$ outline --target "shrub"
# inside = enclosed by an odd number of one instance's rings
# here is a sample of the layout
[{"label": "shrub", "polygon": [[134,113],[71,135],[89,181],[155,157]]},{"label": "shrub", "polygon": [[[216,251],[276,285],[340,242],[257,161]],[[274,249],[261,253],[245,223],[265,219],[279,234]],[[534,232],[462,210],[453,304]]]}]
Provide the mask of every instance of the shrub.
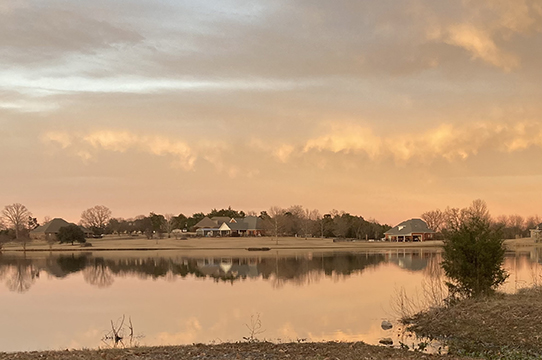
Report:
[{"label": "shrub", "polygon": [[447,284],[451,298],[478,297],[492,294],[496,288],[506,280],[508,275],[502,267],[505,253],[501,229],[492,227],[489,218],[473,215],[466,218],[459,224],[450,230],[445,231],[444,249],[442,266],[449,280]]},{"label": "shrub", "polygon": [[57,238],[60,243],[70,243],[73,245],[74,242],[84,243],[86,242],[85,235],[82,229],[78,226],[74,224],[70,224],[70,225],[60,228],[58,233]]}]

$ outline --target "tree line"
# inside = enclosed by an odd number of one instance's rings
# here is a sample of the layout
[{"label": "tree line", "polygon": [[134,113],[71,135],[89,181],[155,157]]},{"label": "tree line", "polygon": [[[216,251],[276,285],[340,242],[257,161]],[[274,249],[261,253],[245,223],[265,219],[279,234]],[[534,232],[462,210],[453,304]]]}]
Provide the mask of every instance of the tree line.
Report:
[{"label": "tree line", "polygon": [[[264,234],[272,236],[327,237],[334,237],[364,239],[380,239],[390,226],[386,224],[381,224],[373,219],[368,219],[342,211],[333,210],[328,213],[322,214],[317,210],[307,209],[300,205],[296,205],[285,208],[274,206],[267,210],[257,213],[253,211],[245,212],[241,210],[235,210],[230,207],[226,209],[212,209],[209,213],[200,212],[187,216],[182,213],[175,215],[170,213],[162,214],[151,212],[147,215],[141,215],[131,218],[112,217],[112,212],[107,206],[97,205],[83,211],[78,224],[95,235],[112,234],[143,234],[150,238],[159,238],[175,236],[181,232],[192,232],[196,224],[206,217],[244,218],[248,216],[254,216],[259,218]],[[24,205],[17,203],[5,206],[0,217],[0,241],[27,240],[31,231],[41,225],[38,221]],[[52,220],[46,216],[41,224],[45,224]],[[77,232],[76,228],[70,228],[70,234]]]},{"label": "tree line", "polygon": [[231,218],[244,218],[248,216],[254,216],[260,219],[264,234],[271,236],[326,237],[339,237],[363,239],[367,238],[380,239],[390,226],[385,224],[383,225],[372,219],[366,220],[361,216],[352,215],[346,212],[334,210],[323,215],[317,210],[307,209],[300,205],[295,205],[287,208],[283,208],[275,206],[266,211],[258,213],[252,211],[248,212],[235,210],[230,207],[226,209],[213,209],[207,213],[200,212],[187,216],[182,213],[178,215],[170,214],[158,214],[152,211],[148,216],[142,215],[130,219],[116,218],[111,218],[107,223],[103,223],[99,230],[109,234],[121,234],[140,233],[144,234],[149,238],[156,236],[161,237],[171,237],[174,230],[190,232],[194,230],[194,226],[204,218],[224,217]]},{"label": "tree line", "polygon": [[482,200],[478,199],[473,201],[470,207],[461,209],[448,207],[443,210],[438,209],[425,212],[420,216],[427,224],[429,228],[437,232],[437,235],[442,235],[445,231],[450,229],[457,225],[466,217],[473,212],[489,222],[494,228],[499,228],[502,233],[503,238],[508,239],[526,237],[530,237],[530,230],[533,229],[542,222],[542,218],[537,215],[533,216],[525,217],[516,214],[510,215],[502,215],[495,217],[490,216],[486,203]]},{"label": "tree line", "polygon": [[[259,213],[252,211],[247,212],[235,210],[230,207],[226,209],[212,209],[209,213],[200,212],[187,216],[182,213],[175,215],[170,213],[162,214],[151,212],[147,215],[141,215],[131,218],[113,217],[111,209],[102,205],[97,205],[83,211],[78,224],[96,235],[109,234],[143,234],[150,238],[160,238],[178,235],[178,230],[189,232],[194,230],[194,226],[206,216],[210,218],[217,217],[242,218],[253,215],[260,219],[265,234],[269,236],[330,237],[362,239],[380,239],[390,226],[371,219],[341,211],[335,210],[323,214],[316,210],[312,210],[296,204],[287,208],[275,206]],[[24,204],[16,203],[4,207],[0,215],[0,243],[8,241],[28,239],[30,231],[41,225]],[[500,227],[504,238],[527,237],[530,230],[542,221],[537,215],[525,218],[519,215],[500,216],[495,218],[490,218],[485,201],[475,200],[470,208],[485,216],[495,226]],[[443,210],[438,209],[425,212],[420,216],[437,235],[442,235],[445,230],[451,228],[466,216],[466,209],[452,208],[448,207]],[[52,219],[46,216],[41,224],[48,223]]]}]

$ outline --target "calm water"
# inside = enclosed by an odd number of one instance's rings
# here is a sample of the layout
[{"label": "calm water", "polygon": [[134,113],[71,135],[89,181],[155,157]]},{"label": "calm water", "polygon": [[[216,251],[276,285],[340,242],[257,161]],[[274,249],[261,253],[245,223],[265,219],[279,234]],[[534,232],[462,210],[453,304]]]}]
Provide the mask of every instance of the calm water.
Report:
[{"label": "calm water", "polygon": [[[131,318],[139,345],[158,345],[238,341],[249,335],[248,324],[259,315],[263,331],[257,338],[275,341],[308,340],[361,340],[376,344],[381,337],[395,337],[394,333],[380,329],[382,319],[395,320],[398,315],[398,294],[404,291],[417,302],[425,299],[427,286],[442,280],[439,252],[412,249],[375,252],[335,253],[306,252],[285,256],[280,253],[248,253],[241,257],[213,256],[209,253],[199,257],[184,256],[180,253],[135,252],[40,254],[0,254],[0,351],[59,349],[106,346],[102,339],[111,329],[111,319],[116,325],[123,314]],[[505,266],[512,274],[504,289],[510,292],[539,280],[542,270],[538,262],[540,253],[525,253],[508,255]]]}]

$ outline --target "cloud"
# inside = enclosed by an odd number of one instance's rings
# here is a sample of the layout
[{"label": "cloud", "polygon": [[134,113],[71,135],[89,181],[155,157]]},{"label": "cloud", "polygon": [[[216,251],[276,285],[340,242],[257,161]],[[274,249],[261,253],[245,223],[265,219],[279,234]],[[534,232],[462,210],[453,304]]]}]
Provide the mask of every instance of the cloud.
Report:
[{"label": "cloud", "polygon": [[42,141],[47,143],[48,142],[55,143],[59,145],[64,149],[68,147],[72,144],[72,136],[69,134],[65,132],[50,131],[42,135]]},{"label": "cloud", "polygon": [[172,166],[186,170],[194,170],[198,158],[212,165],[217,173],[222,173],[232,178],[242,175],[250,177],[256,175],[273,161],[278,165],[296,164],[305,159],[311,159],[320,167],[326,167],[330,162],[329,154],[358,156],[374,163],[381,163],[391,160],[398,166],[409,164],[430,165],[437,161],[443,160],[451,163],[471,158],[484,151],[495,153],[514,153],[530,148],[542,148],[542,121],[526,120],[517,122],[497,121],[482,121],[466,123],[444,123],[434,127],[409,130],[389,130],[385,132],[379,132],[369,125],[350,121],[334,121],[321,125],[315,136],[302,140],[293,140],[289,142],[275,143],[254,137],[246,142],[239,142],[234,146],[224,142],[212,142],[198,141],[197,146],[169,137],[158,135],[141,135],[130,131],[102,130],[86,134],[50,131],[42,135],[42,142],[57,145],[75,155],[84,161],[89,161],[100,151],[123,153],[136,152],[163,157],[170,157]]},{"label": "cloud", "polygon": [[445,6],[440,3],[427,3],[422,12],[425,22],[420,16],[420,20],[426,24],[426,36],[429,42],[436,41],[464,49],[470,53],[473,59],[477,59],[508,72],[520,68],[523,58],[531,55],[517,46],[537,33],[542,32],[542,7],[538,1],[534,0],[465,0],[460,2],[455,2],[449,11],[445,11]]},{"label": "cloud", "polygon": [[352,153],[365,156],[371,160],[376,161],[391,158],[398,164],[409,162],[429,163],[442,158],[450,162],[466,159],[475,155],[484,150],[500,152],[513,152],[522,150],[532,147],[542,148],[542,121],[525,121],[514,123],[488,121],[463,124],[444,124],[423,131],[401,132],[391,132],[380,135],[376,134],[370,127],[353,123],[331,123],[324,129],[325,134],[308,140],[302,149],[306,153],[312,152],[325,153]]},{"label": "cloud", "polygon": [[90,160],[92,151],[101,150],[124,153],[130,151],[137,151],[158,156],[168,156],[173,158],[172,165],[188,170],[192,169],[196,160],[197,156],[190,146],[183,141],[175,140],[162,136],[156,135],[149,136],[136,134],[128,131],[100,130],[85,135],[77,134],[70,134],[66,132],[49,131],[42,136],[42,140],[47,143],[49,142],[59,144],[64,150],[72,146],[77,148],[76,154],[84,160]]},{"label": "cloud", "polygon": [[290,156],[295,149],[295,147],[291,145],[285,144],[277,148],[274,152],[275,157],[279,159],[282,162],[287,162]]},{"label": "cloud", "polygon": [[16,60],[20,63],[28,63],[50,59],[57,59],[71,52],[86,53],[91,53],[99,49],[108,48],[116,44],[136,43],[142,41],[143,37],[134,31],[115,25],[105,20],[96,9],[86,11],[82,8],[75,7],[71,4],[49,4],[45,5],[38,2],[28,1],[22,5],[14,6],[6,5],[0,6],[0,28],[0,46],[3,58]]},{"label": "cloud", "polygon": [[446,43],[464,48],[472,54],[474,58],[479,58],[489,63],[506,71],[510,71],[519,66],[519,58],[498,48],[489,34],[485,31],[469,24],[452,25],[448,30],[448,34],[444,40]]},{"label": "cloud", "polygon": [[354,123],[342,122],[334,122],[329,124],[325,135],[312,139],[308,140],[304,147],[304,153],[313,150],[324,151],[324,150],[336,153],[342,152],[346,153],[353,152],[362,152],[374,159],[378,155],[382,147],[382,140],[378,137],[374,135],[372,130],[367,126],[359,125]]}]

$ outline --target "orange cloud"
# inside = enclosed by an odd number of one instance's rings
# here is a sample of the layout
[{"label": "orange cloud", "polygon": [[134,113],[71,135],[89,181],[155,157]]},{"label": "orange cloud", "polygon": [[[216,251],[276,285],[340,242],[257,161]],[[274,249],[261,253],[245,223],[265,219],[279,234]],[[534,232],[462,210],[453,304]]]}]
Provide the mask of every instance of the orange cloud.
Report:
[{"label": "orange cloud", "polygon": [[194,152],[189,145],[182,141],[174,140],[158,135],[148,136],[144,136],[126,131],[101,130],[85,135],[73,134],[52,131],[45,133],[42,137],[43,142],[50,142],[59,144],[64,149],[74,146],[78,148],[76,153],[84,160],[88,160],[92,157],[91,150],[104,150],[116,152],[126,152],[130,150],[134,150],[158,156],[170,156],[175,160],[171,163],[186,170],[192,169],[197,158]]},{"label": "orange cloud", "polygon": [[439,158],[450,161],[463,160],[475,155],[484,148],[495,151],[514,152],[533,146],[542,148],[542,123],[534,121],[526,121],[510,124],[504,122],[498,123],[493,121],[472,123],[460,125],[443,124],[435,128],[419,132],[390,133],[380,136],[376,134],[367,126],[350,123],[334,123],[323,131],[327,134],[307,140],[304,149],[305,153],[312,151],[339,153],[354,153],[363,154],[373,161],[391,157],[397,163],[408,161],[429,162]]},{"label": "orange cloud", "polygon": [[59,145],[64,149],[68,147],[72,144],[72,136],[65,132],[61,132],[52,131],[45,133],[42,137],[42,141],[44,142],[48,142],[55,143]]},{"label": "orange cloud", "polygon": [[382,149],[382,139],[375,135],[372,130],[368,127],[351,123],[341,122],[329,124],[329,129],[325,131],[327,134],[307,141],[304,147],[304,152],[315,150],[321,151],[326,150],[336,153],[341,152],[363,152],[373,159],[379,155]]},{"label": "orange cloud", "polygon": [[444,41],[449,44],[461,47],[470,52],[475,59],[479,58],[489,63],[506,71],[510,71],[519,66],[520,61],[518,57],[498,48],[490,35],[485,31],[470,24],[460,24],[451,26],[448,30],[448,33]]},{"label": "orange cloud", "polygon": [[422,8],[421,15],[426,25],[425,33],[428,40],[441,42],[464,49],[471,54],[472,59],[477,59],[508,72],[520,67],[522,59],[520,55],[512,52],[509,46],[513,41],[517,43],[518,35],[529,37],[535,32],[542,32],[542,6],[537,0],[465,0],[458,3],[460,7],[460,17],[455,19],[448,14],[437,11],[431,11],[429,6],[424,7],[419,4],[418,8]]}]

